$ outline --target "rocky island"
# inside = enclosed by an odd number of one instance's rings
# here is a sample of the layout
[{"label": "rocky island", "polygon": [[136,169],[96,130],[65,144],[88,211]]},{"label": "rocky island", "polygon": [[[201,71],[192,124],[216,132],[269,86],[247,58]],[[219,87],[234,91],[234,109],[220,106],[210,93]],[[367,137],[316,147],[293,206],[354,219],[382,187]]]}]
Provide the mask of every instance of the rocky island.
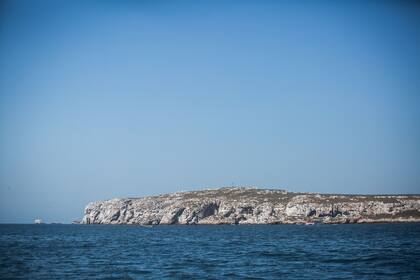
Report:
[{"label": "rocky island", "polygon": [[186,225],[199,224],[283,224],[326,223],[363,223],[386,222],[420,222],[420,195],[353,195],[306,193],[296,193],[275,189],[265,189],[238,187],[216,189],[182,192],[146,197],[113,199],[89,203],[85,209],[84,216],[81,223],[86,224],[120,224],[163,225],[180,224]]}]

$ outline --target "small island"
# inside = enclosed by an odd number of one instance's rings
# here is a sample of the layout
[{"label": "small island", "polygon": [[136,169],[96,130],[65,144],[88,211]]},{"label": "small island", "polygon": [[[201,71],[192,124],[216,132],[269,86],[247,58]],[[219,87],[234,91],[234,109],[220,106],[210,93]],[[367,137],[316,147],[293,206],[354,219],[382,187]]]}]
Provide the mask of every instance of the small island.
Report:
[{"label": "small island", "polygon": [[205,224],[307,224],[322,223],[326,224],[349,223],[420,222],[420,195],[357,195],[306,193],[297,193],[276,189],[262,189],[250,187],[226,187],[224,188],[182,192],[137,198],[119,198],[88,203],[81,224],[128,224],[151,225],[167,225],[180,224],[184,225]]}]

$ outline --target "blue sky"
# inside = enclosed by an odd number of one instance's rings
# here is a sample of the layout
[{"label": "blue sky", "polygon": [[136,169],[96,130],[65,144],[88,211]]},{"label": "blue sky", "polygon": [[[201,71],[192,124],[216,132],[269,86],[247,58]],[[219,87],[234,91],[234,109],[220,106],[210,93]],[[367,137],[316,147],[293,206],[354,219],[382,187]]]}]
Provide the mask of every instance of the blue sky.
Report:
[{"label": "blue sky", "polygon": [[333,193],[420,193],[420,5],[405,1],[195,1],[3,1],[0,14],[0,222],[30,222],[38,216],[50,222],[67,222],[82,216],[83,208],[89,201],[117,197],[138,196],[235,184],[303,191]]}]

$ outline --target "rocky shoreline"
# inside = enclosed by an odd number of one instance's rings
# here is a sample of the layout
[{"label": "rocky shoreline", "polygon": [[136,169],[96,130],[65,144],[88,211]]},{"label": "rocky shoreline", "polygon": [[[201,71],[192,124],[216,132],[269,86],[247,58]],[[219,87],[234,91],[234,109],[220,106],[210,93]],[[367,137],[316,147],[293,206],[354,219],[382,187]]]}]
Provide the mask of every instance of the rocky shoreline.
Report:
[{"label": "rocky shoreline", "polygon": [[181,224],[185,225],[200,224],[302,224],[323,223],[327,224],[348,223],[408,222],[420,222],[420,195],[351,195],[307,193],[296,193],[275,189],[265,189],[238,187],[182,192],[147,197],[114,199],[92,202],[86,206],[82,224],[119,224],[164,225]]}]

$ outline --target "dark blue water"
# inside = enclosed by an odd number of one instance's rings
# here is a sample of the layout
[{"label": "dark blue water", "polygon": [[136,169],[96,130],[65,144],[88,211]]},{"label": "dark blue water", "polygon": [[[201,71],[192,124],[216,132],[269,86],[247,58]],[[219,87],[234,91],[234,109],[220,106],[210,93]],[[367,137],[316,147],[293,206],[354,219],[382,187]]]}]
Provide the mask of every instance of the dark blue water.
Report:
[{"label": "dark blue water", "polygon": [[146,279],[150,278],[241,279],[247,278],[268,279],[420,279],[420,224],[366,224],[364,225],[316,225],[312,226],[292,225],[234,226],[161,226],[150,228],[135,226],[87,225],[0,225],[0,278],[51,279]]}]

